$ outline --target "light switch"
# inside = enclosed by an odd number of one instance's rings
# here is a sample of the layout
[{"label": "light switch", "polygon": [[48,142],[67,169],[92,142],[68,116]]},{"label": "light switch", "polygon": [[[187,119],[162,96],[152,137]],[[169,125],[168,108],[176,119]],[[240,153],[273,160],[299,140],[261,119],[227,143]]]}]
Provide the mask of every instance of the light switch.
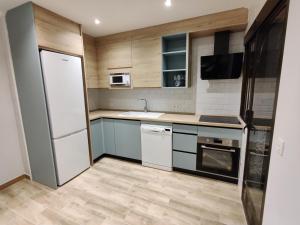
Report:
[{"label": "light switch", "polygon": [[276,149],[275,149],[278,155],[283,156],[284,154],[285,147],[285,143],[283,139],[282,138],[278,138],[276,145]]}]

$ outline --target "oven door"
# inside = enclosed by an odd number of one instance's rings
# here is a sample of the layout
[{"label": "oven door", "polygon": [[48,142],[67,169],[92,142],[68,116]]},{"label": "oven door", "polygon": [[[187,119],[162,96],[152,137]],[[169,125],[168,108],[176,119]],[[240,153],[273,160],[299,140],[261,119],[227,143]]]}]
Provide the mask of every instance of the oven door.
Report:
[{"label": "oven door", "polygon": [[198,143],[197,150],[197,170],[204,172],[212,173],[218,175],[228,176],[236,178],[238,177],[239,159],[240,149],[238,148],[222,146],[217,145],[205,144]]}]

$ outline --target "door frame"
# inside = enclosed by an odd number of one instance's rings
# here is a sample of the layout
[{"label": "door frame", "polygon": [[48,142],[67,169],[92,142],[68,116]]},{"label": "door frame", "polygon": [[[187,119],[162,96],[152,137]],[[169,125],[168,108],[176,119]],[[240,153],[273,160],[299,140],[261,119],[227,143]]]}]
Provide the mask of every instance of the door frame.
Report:
[{"label": "door frame", "polygon": [[[254,40],[254,48],[257,49],[257,40],[255,40],[257,33],[265,27],[268,23],[268,22],[276,17],[281,10],[287,10],[287,14],[286,19],[284,26],[285,31],[286,31],[287,25],[289,5],[289,0],[268,0],[261,11],[251,27],[245,37],[245,46]],[[270,135],[270,150],[269,157],[265,163],[269,164],[268,165],[268,170],[266,176],[266,183],[264,188],[261,212],[260,225],[263,221],[265,201],[266,195],[266,191],[268,187],[268,179],[270,162],[272,151],[273,137],[274,129],[276,114],[277,104],[280,84],[281,72],[278,78],[278,81],[276,85],[273,112],[272,125],[272,129]],[[245,186],[244,181],[248,174],[246,169],[249,164],[249,151],[248,153],[249,140],[251,129],[248,129],[246,149],[245,165],[244,170],[243,184],[242,191],[243,196]],[[245,79],[243,82],[243,92],[241,97],[242,99],[241,101],[242,103],[240,112],[242,113],[244,109],[245,99],[247,88],[247,82]],[[254,78],[251,80],[250,99],[249,105],[252,110],[253,104],[253,100],[255,84],[255,77],[251,77]],[[284,33],[283,38],[283,45],[280,54],[281,66],[280,64],[279,70],[281,71],[282,67],[282,63],[284,50],[285,45],[284,44],[286,32]],[[242,204],[245,212],[246,212],[246,208],[245,203],[242,195]],[[248,224],[250,224],[248,215],[245,213],[246,219]],[[247,71],[247,67],[244,67],[244,74],[246,75]],[[244,61],[247,62],[247,57]]]}]

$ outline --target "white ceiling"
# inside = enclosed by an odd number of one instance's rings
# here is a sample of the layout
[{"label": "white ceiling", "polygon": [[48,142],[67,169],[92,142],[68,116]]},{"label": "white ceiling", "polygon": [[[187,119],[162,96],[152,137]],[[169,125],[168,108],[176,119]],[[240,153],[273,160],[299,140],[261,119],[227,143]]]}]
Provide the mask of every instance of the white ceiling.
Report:
[{"label": "white ceiling", "polygon": [[[211,13],[242,7],[247,5],[247,0],[172,0],[173,5],[169,9],[164,6],[164,0],[32,0],[37,4],[55,12],[83,25],[84,32],[94,36],[101,36],[114,33],[160,24],[183,19],[204,15]],[[26,0],[0,0],[0,11],[5,11],[23,3],[28,1]],[[97,26],[93,23],[95,18],[99,18],[102,23]]]}]

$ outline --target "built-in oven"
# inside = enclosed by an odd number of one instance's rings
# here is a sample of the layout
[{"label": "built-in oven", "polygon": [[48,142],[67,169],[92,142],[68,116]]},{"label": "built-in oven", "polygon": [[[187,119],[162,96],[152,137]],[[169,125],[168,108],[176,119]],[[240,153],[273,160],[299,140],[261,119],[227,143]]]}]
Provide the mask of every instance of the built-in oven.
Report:
[{"label": "built-in oven", "polygon": [[236,183],[238,182],[238,176],[240,156],[240,149],[238,140],[227,139],[207,137],[198,137],[197,150],[197,160],[196,167],[198,172],[205,176],[213,178],[231,182]]}]

